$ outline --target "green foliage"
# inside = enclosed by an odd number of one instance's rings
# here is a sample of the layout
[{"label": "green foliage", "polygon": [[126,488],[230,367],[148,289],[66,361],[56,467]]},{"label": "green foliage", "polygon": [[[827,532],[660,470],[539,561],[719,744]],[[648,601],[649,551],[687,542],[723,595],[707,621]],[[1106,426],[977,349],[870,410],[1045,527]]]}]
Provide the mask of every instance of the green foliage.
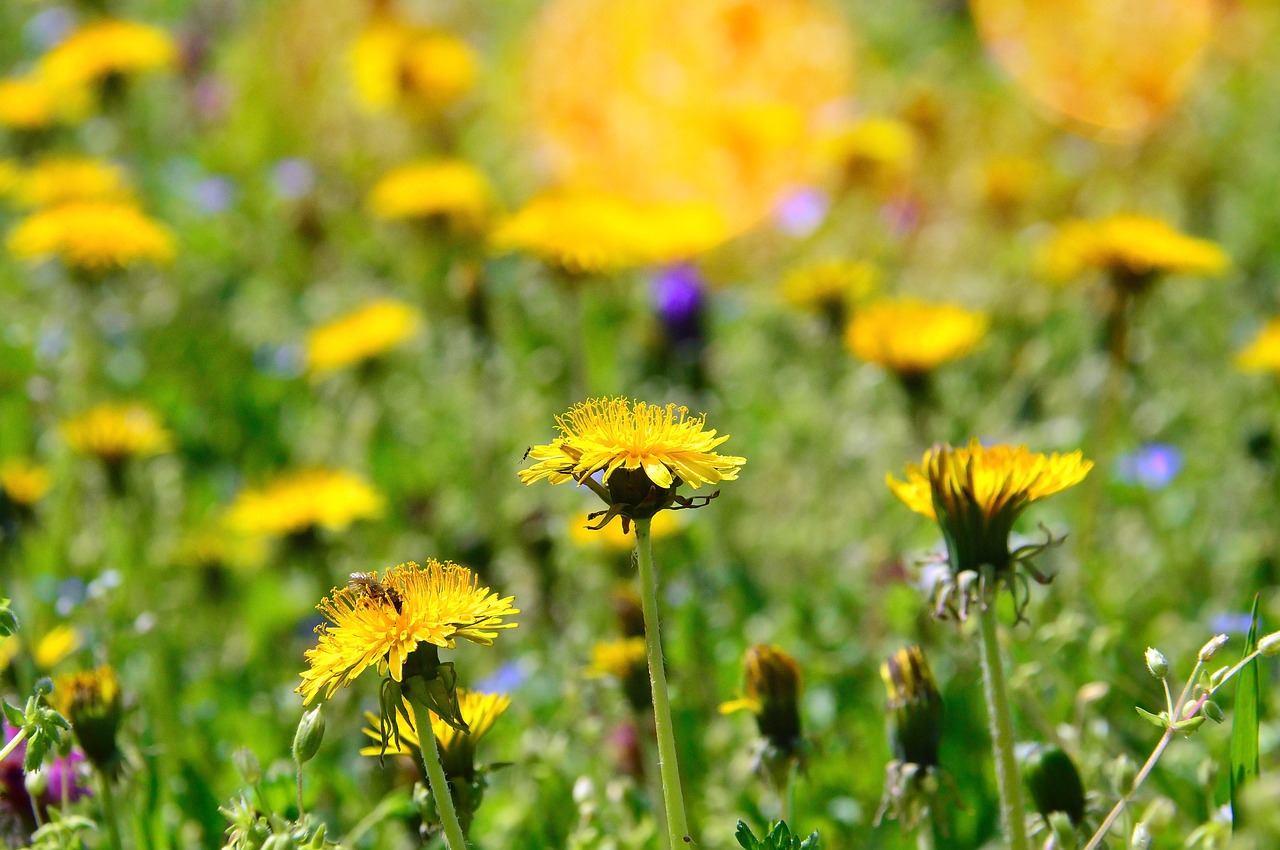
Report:
[{"label": "green foliage", "polygon": [[[1260,774],[1260,660],[1254,659],[1237,675],[1235,707],[1233,712],[1229,770],[1231,811],[1233,828],[1243,827],[1245,823],[1245,811],[1241,805],[1244,788]],[[1251,623],[1244,651],[1246,657],[1256,648],[1259,630],[1259,596],[1255,596],[1251,614]]]},{"label": "green foliage", "polygon": [[820,838],[817,830],[802,840],[798,835],[793,835],[788,825],[781,820],[762,838],[758,839],[746,823],[739,820],[735,834],[738,844],[745,850],[820,850]]}]

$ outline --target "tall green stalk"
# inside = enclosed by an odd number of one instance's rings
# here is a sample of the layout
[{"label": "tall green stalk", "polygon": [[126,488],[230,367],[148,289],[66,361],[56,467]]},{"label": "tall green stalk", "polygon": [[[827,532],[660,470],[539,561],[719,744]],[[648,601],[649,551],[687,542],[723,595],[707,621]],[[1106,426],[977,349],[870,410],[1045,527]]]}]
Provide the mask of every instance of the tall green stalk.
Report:
[{"label": "tall green stalk", "polygon": [[98,781],[102,814],[106,827],[109,847],[113,850],[122,850],[123,846],[117,818],[118,808],[112,791],[110,779],[102,769],[96,769]]},{"label": "tall green stalk", "polygon": [[427,773],[429,783],[441,821],[446,847],[450,850],[466,850],[467,843],[452,800],[451,790],[440,759],[438,743],[434,734],[430,706],[415,699],[412,703],[419,732],[421,758]]},{"label": "tall green stalk", "polygon": [[658,604],[658,583],[652,555],[650,518],[635,520],[638,565],[648,662],[651,682],[659,760],[670,847],[675,850],[691,842],[680,779],[668,688],[663,663]]},{"label": "tall green stalk", "polygon": [[981,656],[984,679],[984,693],[988,706],[998,789],[1001,800],[1001,819],[1011,850],[1029,850],[1025,821],[1025,809],[1021,781],[1014,751],[1011,714],[998,643],[994,598],[987,598],[978,607],[977,616],[981,633]]}]

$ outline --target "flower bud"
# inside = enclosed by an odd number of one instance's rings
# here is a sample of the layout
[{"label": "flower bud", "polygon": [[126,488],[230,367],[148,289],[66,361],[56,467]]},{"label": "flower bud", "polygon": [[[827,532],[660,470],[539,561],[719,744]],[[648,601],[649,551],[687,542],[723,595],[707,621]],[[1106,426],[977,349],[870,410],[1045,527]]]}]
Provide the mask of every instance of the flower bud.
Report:
[{"label": "flower bud", "polygon": [[1137,769],[1133,761],[1127,756],[1121,755],[1108,765],[1106,773],[1114,793],[1119,796],[1126,796],[1132,788],[1137,773]]},{"label": "flower bud", "polygon": [[1166,679],[1169,669],[1167,660],[1161,652],[1154,648],[1149,647],[1146,651],[1145,656],[1147,666],[1152,675],[1158,679]]},{"label": "flower bud", "polygon": [[110,666],[93,671],[59,677],[50,698],[55,707],[70,723],[75,736],[86,756],[99,770],[109,772],[114,770],[121,758],[116,739],[123,708],[122,694],[113,670]]},{"label": "flower bud", "polygon": [[1257,649],[1262,656],[1269,657],[1273,657],[1280,654],[1280,631],[1278,631],[1262,637],[1257,644]]},{"label": "flower bud", "polygon": [[1221,634],[1214,637],[1203,646],[1199,653],[1198,660],[1202,663],[1206,663],[1230,640],[1226,634]]},{"label": "flower bud", "polygon": [[801,674],[795,659],[776,647],[758,644],[749,648],[745,655],[744,699],[722,704],[720,711],[725,714],[740,708],[750,709],[755,715],[761,736],[780,753],[793,753],[798,751],[803,743],[799,705],[802,688]]},{"label": "flower bud", "polygon": [[888,698],[887,705],[890,742],[896,759],[900,762],[918,765],[926,769],[938,766],[938,752],[942,735],[943,705],[938,688],[922,651],[917,645],[899,650],[880,667]]},{"label": "flower bud", "polygon": [[1134,850],[1149,850],[1152,844],[1153,838],[1150,832],[1147,828],[1144,823],[1140,822],[1135,825],[1130,842],[1130,847]]},{"label": "flower bud", "polygon": [[1024,764],[1024,776],[1036,809],[1046,818],[1057,811],[1066,814],[1073,826],[1079,826],[1085,814],[1085,794],[1079,774],[1072,760],[1061,748],[1055,745],[1043,745],[1034,748],[1026,758]]},{"label": "flower bud", "polygon": [[1211,700],[1206,700],[1203,704],[1201,710],[1205,717],[1217,723],[1223,723],[1225,720],[1225,714],[1222,708],[1215,702]]},{"label": "flower bud", "polygon": [[1052,812],[1047,818],[1050,829],[1054,837],[1053,844],[1055,850],[1075,850],[1078,846],[1078,836],[1074,826],[1069,816],[1062,812]]},{"label": "flower bud", "polygon": [[321,704],[304,713],[297,727],[293,743],[293,757],[299,766],[312,759],[318,751],[323,739],[325,728],[325,720],[321,710]]},{"label": "flower bud", "polygon": [[24,779],[24,784],[28,793],[33,800],[38,799],[44,796],[49,786],[49,777],[47,769],[40,769],[25,774]]}]

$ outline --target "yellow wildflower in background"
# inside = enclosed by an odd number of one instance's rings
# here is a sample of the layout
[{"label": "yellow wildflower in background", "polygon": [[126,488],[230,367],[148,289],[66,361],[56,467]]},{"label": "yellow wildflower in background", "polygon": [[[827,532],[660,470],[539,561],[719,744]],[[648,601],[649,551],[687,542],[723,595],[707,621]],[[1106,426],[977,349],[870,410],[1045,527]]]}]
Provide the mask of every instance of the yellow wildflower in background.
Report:
[{"label": "yellow wildflower in background", "polygon": [[314,372],[326,372],[355,364],[383,354],[400,345],[418,329],[420,322],[418,312],[403,302],[387,299],[382,299],[313,329],[307,339],[307,367]]},{"label": "yellow wildflower in background", "polygon": [[28,460],[17,458],[9,458],[0,464],[0,493],[12,503],[29,508],[46,495],[51,487],[52,481],[47,468]]},{"label": "yellow wildflower in background", "polygon": [[845,339],[848,349],[861,360],[879,365],[905,378],[922,375],[942,364],[966,356],[975,350],[987,331],[989,320],[986,314],[947,304],[931,304],[912,299],[886,300],[867,305],[858,311],[848,325]]},{"label": "yellow wildflower in background", "polygon": [[457,101],[473,88],[477,74],[478,63],[474,52],[463,40],[448,32],[413,25],[388,14],[378,14],[367,23],[348,51],[348,59],[359,101],[370,111],[378,112],[401,106],[442,109]]},{"label": "yellow wildflower in background", "polygon": [[1144,284],[1157,274],[1186,274],[1221,275],[1230,263],[1221,248],[1211,241],[1181,234],[1162,219],[1130,214],[1118,214],[1096,221],[1075,220],[1064,223],[1044,248],[1043,263],[1048,276],[1058,281],[1066,281],[1090,270],[1112,272],[1121,283]]},{"label": "yellow wildflower in background", "polygon": [[781,292],[785,300],[798,308],[827,311],[834,305],[845,306],[865,299],[878,288],[880,276],[875,264],[863,261],[830,260],[804,265],[791,270],[783,280]]},{"label": "yellow wildflower in background", "polygon": [[82,157],[49,157],[42,160],[21,174],[13,190],[13,199],[21,206],[39,208],[80,201],[125,201],[131,196],[128,181],[123,169],[113,163]]},{"label": "yellow wildflower in background", "polygon": [[114,671],[109,665],[96,670],[57,677],[48,700],[70,723],[76,738],[87,758],[100,770],[113,772],[121,756],[117,742],[117,734],[123,711],[123,696]]},{"label": "yellow wildflower in background", "polygon": [[[447,776],[451,778],[462,775],[455,771],[462,766],[473,767],[475,746],[510,705],[510,697],[504,694],[481,693],[458,687],[457,692],[460,714],[471,733],[456,730],[433,712],[432,727],[440,749],[441,759]],[[361,748],[360,755],[379,757],[388,754],[416,756],[421,746],[413,705],[406,705],[406,721],[398,726],[400,742],[396,742],[391,729],[384,729],[380,717],[368,711],[365,716],[371,726],[361,731],[379,744]],[[384,739],[389,743],[385,749],[381,746]]]},{"label": "yellow wildflower in background", "polygon": [[484,220],[492,203],[491,190],[487,181],[477,169],[462,160],[441,159],[411,163],[395,168],[380,179],[368,195],[368,207],[376,217],[384,219],[406,219],[442,217],[463,226],[475,228]]},{"label": "yellow wildflower in background", "polygon": [[172,259],[175,251],[173,237],[167,229],[130,204],[101,201],[85,201],[65,204],[36,212],[20,221],[9,233],[7,245],[10,252],[18,258],[34,260],[57,256],[67,265],[84,271],[99,272],[125,267],[142,261],[165,263]]},{"label": "yellow wildflower in background", "polygon": [[401,682],[406,660],[421,644],[453,649],[459,637],[485,646],[492,645],[498,630],[513,628],[517,625],[502,620],[520,612],[511,605],[513,597],[500,597],[488,587],[481,587],[476,576],[464,566],[432,559],[424,566],[411,562],[386,570],[380,579],[381,593],[371,593],[359,587],[336,588],[317,607],[330,622],[317,627],[318,645],[304,653],[309,666],[301,675],[302,683],[295,689],[308,705],[318,698],[330,699],[339,687],[347,687],[365,670],[374,665],[380,674],[389,673],[393,681]]},{"label": "yellow wildflower in background", "polygon": [[[37,669],[45,673],[83,646],[83,636],[76,628],[65,625],[60,625],[50,630],[37,642],[32,656]],[[20,650],[22,643],[18,635],[10,635],[0,640],[0,670],[6,669]]]},{"label": "yellow wildflower in background", "polygon": [[1236,366],[1245,372],[1270,371],[1280,371],[1280,316],[1270,320],[1247,347],[1240,351],[1236,357]]},{"label": "yellow wildflower in background", "polygon": [[214,522],[187,532],[180,540],[173,555],[173,561],[176,565],[191,567],[217,567],[235,569],[261,564],[265,561],[267,553],[265,542],[261,536],[244,534],[227,526],[226,522]]},{"label": "yellow wildflower in background", "polygon": [[40,60],[38,71],[54,90],[71,89],[97,83],[110,76],[127,75],[170,67],[175,64],[178,55],[177,46],[172,37],[162,29],[133,21],[106,19],[85,24],[53,48]]},{"label": "yellow wildflower in background", "polygon": [[0,79],[0,126],[27,131],[44,129],[73,114],[80,112],[83,99],[65,95],[57,97],[44,80],[37,75]]},{"label": "yellow wildflower in background", "polygon": [[[569,536],[574,543],[583,546],[602,546],[609,551],[630,553],[635,547],[635,535],[629,530],[624,532],[619,525],[610,524],[597,531],[590,528],[593,522],[589,513],[573,517],[569,523]],[[668,512],[660,512],[652,518],[651,535],[655,540],[673,535],[683,527],[683,523],[675,514]]]},{"label": "yellow wildflower in background", "polygon": [[979,189],[983,203],[996,212],[1006,216],[1027,202],[1038,185],[1044,180],[1046,167],[1033,157],[1010,155],[993,157],[984,163],[980,172]]},{"label": "yellow wildflower in background", "polygon": [[170,451],[172,446],[172,436],[161,424],[159,419],[152,410],[140,404],[101,404],[62,424],[62,433],[68,444],[78,453],[94,456],[109,463],[118,463],[128,458],[154,455]]},{"label": "yellow wildflower in background", "polygon": [[876,117],[866,119],[830,133],[820,142],[819,151],[825,161],[839,169],[849,183],[888,189],[899,185],[913,171],[918,154],[916,139],[911,127],[903,122],[892,118]]},{"label": "yellow wildflower in background", "polygon": [[638,203],[622,197],[601,194],[556,192],[540,195],[496,227],[491,239],[498,251],[522,251],[572,273],[609,273],[628,268],[666,263],[688,258],[721,244],[729,235],[723,218],[714,207],[703,204]]},{"label": "yellow wildflower in background", "polygon": [[245,535],[281,536],[304,533],[318,527],[334,530],[343,530],[356,520],[380,517],[384,506],[382,497],[363,480],[350,473],[317,468],[286,472],[262,487],[241,492],[226,512],[225,523],[230,529]]},{"label": "yellow wildflower in background", "polygon": [[638,636],[596,643],[592,650],[592,659],[586,673],[591,677],[598,678],[610,676],[624,682],[638,669],[647,674],[647,647],[644,637]]}]

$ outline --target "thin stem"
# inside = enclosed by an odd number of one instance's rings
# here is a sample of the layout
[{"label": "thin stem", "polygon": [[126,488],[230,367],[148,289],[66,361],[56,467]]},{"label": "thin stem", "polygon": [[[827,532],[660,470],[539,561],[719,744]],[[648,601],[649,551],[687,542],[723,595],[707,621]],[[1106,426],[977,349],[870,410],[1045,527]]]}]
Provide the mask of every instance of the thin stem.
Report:
[{"label": "thin stem", "polygon": [[28,732],[27,727],[20,728],[16,735],[0,749],[0,761],[7,757],[19,744],[27,738]]},{"label": "thin stem", "polygon": [[1011,850],[1029,850],[1025,821],[1025,809],[1020,777],[1014,752],[1011,713],[999,651],[994,599],[986,599],[978,607],[978,618],[982,639],[981,659],[984,678],[984,691],[990,715],[990,725],[997,780],[1001,801],[1002,821]]},{"label": "thin stem", "polygon": [[681,786],[668,689],[663,662],[658,607],[658,584],[653,562],[650,531],[651,519],[635,519],[639,576],[648,660],[651,682],[659,760],[670,845],[673,850],[691,842]]},{"label": "thin stem", "polygon": [[798,764],[796,759],[791,759],[788,767],[786,792],[783,798],[783,819],[796,833],[795,812],[795,806],[796,778],[798,770]]},{"label": "thin stem", "polygon": [[420,732],[419,737],[421,744],[419,748],[442,825],[446,847],[450,850],[466,850],[467,843],[456,812],[449,785],[440,759],[438,743],[434,734],[431,710],[425,703],[414,700],[412,703]]},{"label": "thin stem", "polygon": [[1155,766],[1164,751],[1173,739],[1174,730],[1170,727],[1165,732],[1150,756],[1137,775],[1131,788],[1117,803],[1109,813],[1083,850],[1095,850],[1101,843],[1112,825],[1119,816]]},{"label": "thin stem", "polygon": [[393,811],[403,804],[404,800],[394,795],[385,799],[374,809],[357,823],[348,834],[343,842],[344,846],[357,847],[361,838],[375,826],[388,818]]},{"label": "thin stem", "polygon": [[123,846],[117,818],[118,808],[114,799],[110,780],[102,769],[96,769],[101,800],[101,807],[107,830],[109,847],[113,850],[122,850]]},{"label": "thin stem", "polygon": [[295,758],[296,774],[296,785],[298,812],[298,817],[300,821],[304,816],[302,768],[302,762]]}]

